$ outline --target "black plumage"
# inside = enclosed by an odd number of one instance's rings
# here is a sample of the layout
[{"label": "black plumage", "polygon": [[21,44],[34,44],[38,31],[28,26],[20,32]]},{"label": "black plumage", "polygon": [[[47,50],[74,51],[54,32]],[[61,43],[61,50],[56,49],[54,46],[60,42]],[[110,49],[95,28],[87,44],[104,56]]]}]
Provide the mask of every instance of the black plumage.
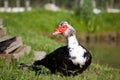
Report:
[{"label": "black plumage", "polygon": [[87,51],[84,56],[85,57],[87,57],[87,60],[85,64],[82,68],[78,65],[74,65],[73,62],[68,58],[70,58],[69,53],[69,51],[67,50],[69,50],[67,46],[63,46],[65,47],[61,47],[57,49],[51,53],[47,55],[44,59],[35,61],[33,64],[35,66],[42,65],[49,69],[52,73],[54,73],[59,72],[64,74],[62,75],[74,75],[78,73],[82,73],[90,64],[91,62],[91,58],[92,58],[89,52]]}]

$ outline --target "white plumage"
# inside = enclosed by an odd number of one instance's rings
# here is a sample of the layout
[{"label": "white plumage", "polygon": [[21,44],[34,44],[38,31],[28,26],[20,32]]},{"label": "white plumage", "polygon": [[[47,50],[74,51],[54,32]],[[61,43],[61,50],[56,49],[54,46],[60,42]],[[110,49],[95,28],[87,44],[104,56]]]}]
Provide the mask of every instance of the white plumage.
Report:
[{"label": "white plumage", "polygon": [[71,36],[68,38],[68,46],[69,50],[70,58],[75,65],[79,64],[81,68],[85,63],[86,61],[86,57],[84,57],[84,54],[86,51],[84,48],[79,45],[75,35]]}]

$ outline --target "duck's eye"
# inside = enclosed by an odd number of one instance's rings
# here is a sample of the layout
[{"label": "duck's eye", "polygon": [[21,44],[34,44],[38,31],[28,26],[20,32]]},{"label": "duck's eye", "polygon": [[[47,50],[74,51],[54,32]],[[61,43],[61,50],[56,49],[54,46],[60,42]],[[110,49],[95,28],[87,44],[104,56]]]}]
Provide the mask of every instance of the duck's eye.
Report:
[{"label": "duck's eye", "polygon": [[64,28],[65,28],[65,26],[61,27]]},{"label": "duck's eye", "polygon": [[66,28],[66,26],[61,27],[64,28]]}]

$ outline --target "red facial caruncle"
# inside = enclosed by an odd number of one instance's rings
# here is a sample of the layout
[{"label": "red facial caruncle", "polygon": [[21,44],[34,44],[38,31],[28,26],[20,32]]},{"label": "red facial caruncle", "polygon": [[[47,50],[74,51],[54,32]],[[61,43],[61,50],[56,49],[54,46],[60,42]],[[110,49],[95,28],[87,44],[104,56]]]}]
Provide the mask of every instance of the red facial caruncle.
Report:
[{"label": "red facial caruncle", "polygon": [[54,35],[61,34],[65,34],[63,33],[67,30],[68,26],[67,25],[64,25],[60,26],[56,28],[54,33],[52,34]]}]

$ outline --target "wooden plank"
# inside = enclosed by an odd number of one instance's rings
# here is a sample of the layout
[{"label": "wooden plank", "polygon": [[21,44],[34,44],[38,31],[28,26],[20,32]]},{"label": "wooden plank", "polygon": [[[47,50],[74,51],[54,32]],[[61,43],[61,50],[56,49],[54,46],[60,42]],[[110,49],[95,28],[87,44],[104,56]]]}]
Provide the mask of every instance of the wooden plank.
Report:
[{"label": "wooden plank", "polygon": [[3,26],[2,23],[3,25],[3,20],[1,18],[0,20],[0,28],[3,28]]},{"label": "wooden plank", "polygon": [[0,38],[0,42],[1,42],[11,39],[9,38],[14,38],[11,36],[4,36]]},{"label": "wooden plank", "polygon": [[26,54],[30,53],[31,47],[29,46],[24,45],[22,46],[21,46],[18,48],[16,50],[13,54],[13,58],[16,59],[20,59],[18,58],[24,56],[24,54]]},{"label": "wooden plank", "polygon": [[39,60],[43,59],[46,55],[46,52],[44,51],[35,51],[34,54],[34,60]]},{"label": "wooden plank", "polygon": [[4,60],[6,63],[10,63],[12,59],[12,55],[10,54],[0,54],[0,58]]},{"label": "wooden plank", "polygon": [[6,36],[7,35],[6,28],[0,28],[0,38]]},{"label": "wooden plank", "polygon": [[17,37],[16,39],[17,40],[10,44],[10,46],[3,52],[7,54],[11,52],[16,49],[22,45],[23,45],[21,37]]},{"label": "wooden plank", "polygon": [[0,53],[3,53],[10,45],[12,43],[15,41],[16,41],[16,37],[11,37],[13,38],[10,38],[6,40],[0,42]]},{"label": "wooden plank", "polygon": [[0,42],[2,42],[10,39],[14,37],[10,36],[2,36],[4,37],[0,38]]}]

